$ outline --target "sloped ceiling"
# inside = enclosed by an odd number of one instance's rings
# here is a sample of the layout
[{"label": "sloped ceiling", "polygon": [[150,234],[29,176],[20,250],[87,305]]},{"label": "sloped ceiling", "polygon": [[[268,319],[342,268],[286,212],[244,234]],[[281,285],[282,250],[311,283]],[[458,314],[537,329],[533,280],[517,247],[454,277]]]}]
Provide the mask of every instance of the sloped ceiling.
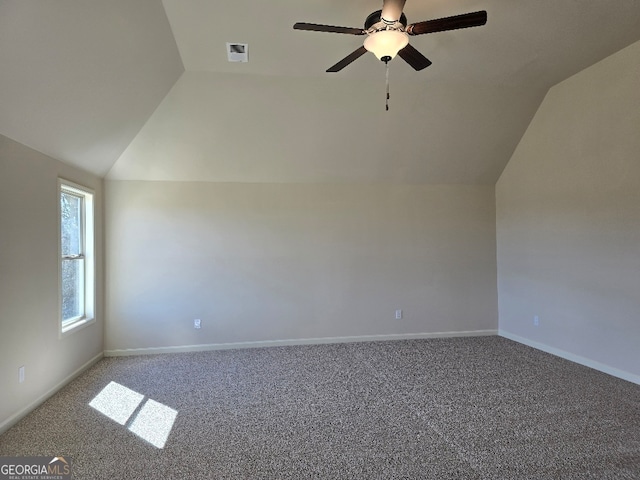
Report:
[{"label": "sloped ceiling", "polygon": [[[239,182],[324,182],[495,183],[549,87],[640,39],[640,3],[636,0],[538,0],[529,3],[504,0],[407,0],[405,13],[411,22],[487,9],[489,22],[483,27],[411,37],[411,43],[434,62],[432,66],[417,73],[397,57],[390,64],[391,95],[389,112],[384,110],[385,66],[369,53],[336,75],[324,70],[360,46],[363,37],[292,30],[296,21],[359,27],[382,2],[369,0],[273,0],[268,2],[193,0],[84,1],[0,0],[0,133],[54,157],[113,179]],[[224,42],[249,43],[249,63],[228,63]]]},{"label": "sloped ceiling", "polygon": [[135,136],[184,70],[163,6],[159,0],[59,0],[53,1],[31,0],[0,0],[0,133],[49,156],[104,176]]}]

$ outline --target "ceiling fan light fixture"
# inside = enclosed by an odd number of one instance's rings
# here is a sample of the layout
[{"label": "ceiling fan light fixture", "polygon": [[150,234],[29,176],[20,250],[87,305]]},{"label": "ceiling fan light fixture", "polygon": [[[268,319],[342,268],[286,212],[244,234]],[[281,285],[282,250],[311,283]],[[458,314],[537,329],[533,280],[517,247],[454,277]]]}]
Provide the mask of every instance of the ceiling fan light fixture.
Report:
[{"label": "ceiling fan light fixture", "polygon": [[400,50],[407,46],[409,42],[409,37],[405,32],[397,30],[392,30],[381,30],[370,34],[364,41],[364,48],[375,55],[380,60],[387,59],[387,61],[394,58]]}]

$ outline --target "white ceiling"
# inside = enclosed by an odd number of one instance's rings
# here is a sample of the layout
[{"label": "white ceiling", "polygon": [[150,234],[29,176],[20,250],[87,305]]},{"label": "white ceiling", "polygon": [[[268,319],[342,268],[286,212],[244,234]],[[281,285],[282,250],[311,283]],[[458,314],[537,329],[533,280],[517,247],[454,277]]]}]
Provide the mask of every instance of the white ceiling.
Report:
[{"label": "white ceiling", "polygon": [[[405,10],[409,23],[479,10],[488,11],[487,26],[411,37],[411,43],[434,63],[429,68],[416,73],[398,57],[390,63],[391,96],[389,113],[384,111],[385,66],[369,53],[335,75],[324,70],[360,46],[363,37],[292,30],[295,21],[361,27],[367,15],[382,6],[378,0],[288,0],[219,2],[211,0],[113,0],[107,2],[79,0],[0,0],[0,133],[51,156],[113,179],[257,182],[495,183],[549,87],[628,45],[640,39],[640,2],[636,0],[522,0],[407,0]],[[249,63],[227,63],[225,42],[249,43]]]},{"label": "white ceiling", "polygon": [[73,0],[0,0],[0,133],[55,158],[104,176],[184,70],[162,5],[158,0],[123,0],[95,1]]}]

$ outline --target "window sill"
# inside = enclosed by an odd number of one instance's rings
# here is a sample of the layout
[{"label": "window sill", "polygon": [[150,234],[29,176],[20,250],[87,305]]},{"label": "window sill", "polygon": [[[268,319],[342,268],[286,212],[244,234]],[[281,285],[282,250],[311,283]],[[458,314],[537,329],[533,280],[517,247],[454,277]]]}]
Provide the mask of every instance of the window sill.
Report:
[{"label": "window sill", "polygon": [[68,325],[62,327],[59,334],[59,338],[64,338],[96,322],[96,318],[86,318],[74,322]]}]

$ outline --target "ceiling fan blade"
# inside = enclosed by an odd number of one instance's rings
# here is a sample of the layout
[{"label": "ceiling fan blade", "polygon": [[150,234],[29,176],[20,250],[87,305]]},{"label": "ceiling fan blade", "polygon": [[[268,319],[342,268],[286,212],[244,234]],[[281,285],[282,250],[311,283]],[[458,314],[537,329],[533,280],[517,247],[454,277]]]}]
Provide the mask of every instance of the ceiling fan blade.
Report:
[{"label": "ceiling fan blade", "polygon": [[383,0],[383,5],[381,14],[381,18],[386,20],[390,22],[394,22],[399,20],[402,14],[403,10],[406,0]]},{"label": "ceiling fan blade", "polygon": [[411,35],[418,35],[465,28],[480,26],[486,24],[487,20],[487,11],[480,11],[454,16],[414,23],[406,27],[406,32]]},{"label": "ceiling fan blade", "polygon": [[419,51],[409,44],[399,51],[398,55],[417,71],[419,71],[431,65],[433,63],[419,52]]},{"label": "ceiling fan blade", "polygon": [[333,33],[337,33],[357,35],[363,35],[367,32],[361,28],[334,26],[299,22],[294,24],[293,28],[297,30],[313,31]]},{"label": "ceiling fan blade", "polygon": [[327,68],[326,72],[333,73],[338,72],[351,63],[367,52],[368,51],[362,46],[356,50],[343,59],[328,69]]}]

